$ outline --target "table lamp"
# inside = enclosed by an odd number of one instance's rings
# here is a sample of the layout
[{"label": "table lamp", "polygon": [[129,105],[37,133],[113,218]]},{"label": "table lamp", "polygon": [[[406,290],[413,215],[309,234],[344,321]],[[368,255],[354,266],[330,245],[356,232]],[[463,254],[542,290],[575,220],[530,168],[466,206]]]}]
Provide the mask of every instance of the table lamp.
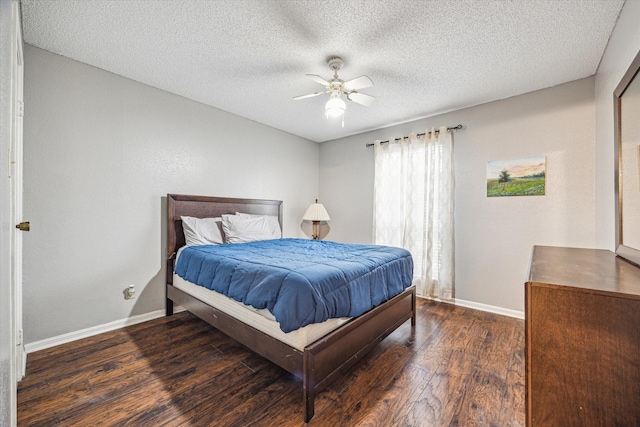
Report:
[{"label": "table lamp", "polygon": [[312,221],[313,223],[313,232],[312,236],[314,240],[319,240],[319,226],[321,221],[329,221],[330,218],[325,208],[322,204],[318,203],[318,199],[316,199],[315,203],[310,205],[303,216],[303,220]]}]

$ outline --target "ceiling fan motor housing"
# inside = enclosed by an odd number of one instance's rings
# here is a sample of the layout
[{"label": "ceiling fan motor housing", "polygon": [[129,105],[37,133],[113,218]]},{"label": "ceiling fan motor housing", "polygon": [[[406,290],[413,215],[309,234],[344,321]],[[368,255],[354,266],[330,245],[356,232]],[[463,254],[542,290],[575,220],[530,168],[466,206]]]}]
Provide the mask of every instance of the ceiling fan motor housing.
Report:
[{"label": "ceiling fan motor housing", "polygon": [[331,57],[327,62],[330,68],[337,74],[337,73],[342,67],[344,63],[343,59],[339,57]]}]

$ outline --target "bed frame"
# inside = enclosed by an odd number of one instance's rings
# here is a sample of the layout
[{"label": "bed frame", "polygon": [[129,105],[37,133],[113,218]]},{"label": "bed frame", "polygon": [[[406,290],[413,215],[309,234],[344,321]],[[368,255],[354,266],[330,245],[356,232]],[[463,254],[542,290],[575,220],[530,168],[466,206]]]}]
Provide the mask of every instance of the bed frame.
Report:
[{"label": "bed frame", "polygon": [[173,286],[173,272],[177,250],[186,244],[180,216],[207,217],[217,217],[238,212],[267,215],[277,215],[282,227],[282,201],[226,198],[167,194],[167,221],[166,316],[172,316],[174,303],[179,305],[258,354],[302,379],[303,385],[303,397],[305,406],[304,421],[309,422],[314,414],[314,399],[317,394],[352,366],[381,341],[406,321],[410,319],[413,328],[416,318],[415,306],[416,300],[415,287],[408,288],[403,293],[362,315],[351,320],[300,351],[228,315]]}]

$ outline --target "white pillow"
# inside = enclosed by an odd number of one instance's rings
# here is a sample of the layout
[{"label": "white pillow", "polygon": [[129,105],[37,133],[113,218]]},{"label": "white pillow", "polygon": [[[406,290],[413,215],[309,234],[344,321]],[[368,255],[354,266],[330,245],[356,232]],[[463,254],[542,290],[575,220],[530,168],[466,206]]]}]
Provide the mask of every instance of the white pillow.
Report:
[{"label": "white pillow", "polygon": [[186,243],[187,246],[221,244],[223,243],[223,238],[220,229],[221,217],[211,218],[198,218],[186,216],[181,216]]},{"label": "white pillow", "polygon": [[269,224],[267,220],[264,216],[245,215],[222,215],[222,226],[226,239],[227,243],[242,243],[263,240],[275,239],[281,237],[280,232],[274,233],[273,227]]},{"label": "white pillow", "polygon": [[272,240],[273,239],[282,237],[282,232],[279,221],[278,216],[266,215],[257,215],[244,213],[236,212],[236,215],[241,216],[256,217],[260,217],[265,218],[269,227]]}]

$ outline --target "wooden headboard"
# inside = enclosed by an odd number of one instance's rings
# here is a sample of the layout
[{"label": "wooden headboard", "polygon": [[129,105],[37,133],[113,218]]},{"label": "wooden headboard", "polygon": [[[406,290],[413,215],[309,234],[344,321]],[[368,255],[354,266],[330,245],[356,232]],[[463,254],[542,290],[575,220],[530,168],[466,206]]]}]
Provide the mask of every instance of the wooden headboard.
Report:
[{"label": "wooden headboard", "polygon": [[237,212],[253,214],[278,216],[281,228],[282,228],[282,201],[254,199],[228,198],[171,194],[167,194],[167,283],[172,283],[173,267],[173,262],[179,248],[185,245],[185,238],[182,226],[181,216],[189,216],[201,218],[214,217],[219,217],[224,214],[233,214]]}]

